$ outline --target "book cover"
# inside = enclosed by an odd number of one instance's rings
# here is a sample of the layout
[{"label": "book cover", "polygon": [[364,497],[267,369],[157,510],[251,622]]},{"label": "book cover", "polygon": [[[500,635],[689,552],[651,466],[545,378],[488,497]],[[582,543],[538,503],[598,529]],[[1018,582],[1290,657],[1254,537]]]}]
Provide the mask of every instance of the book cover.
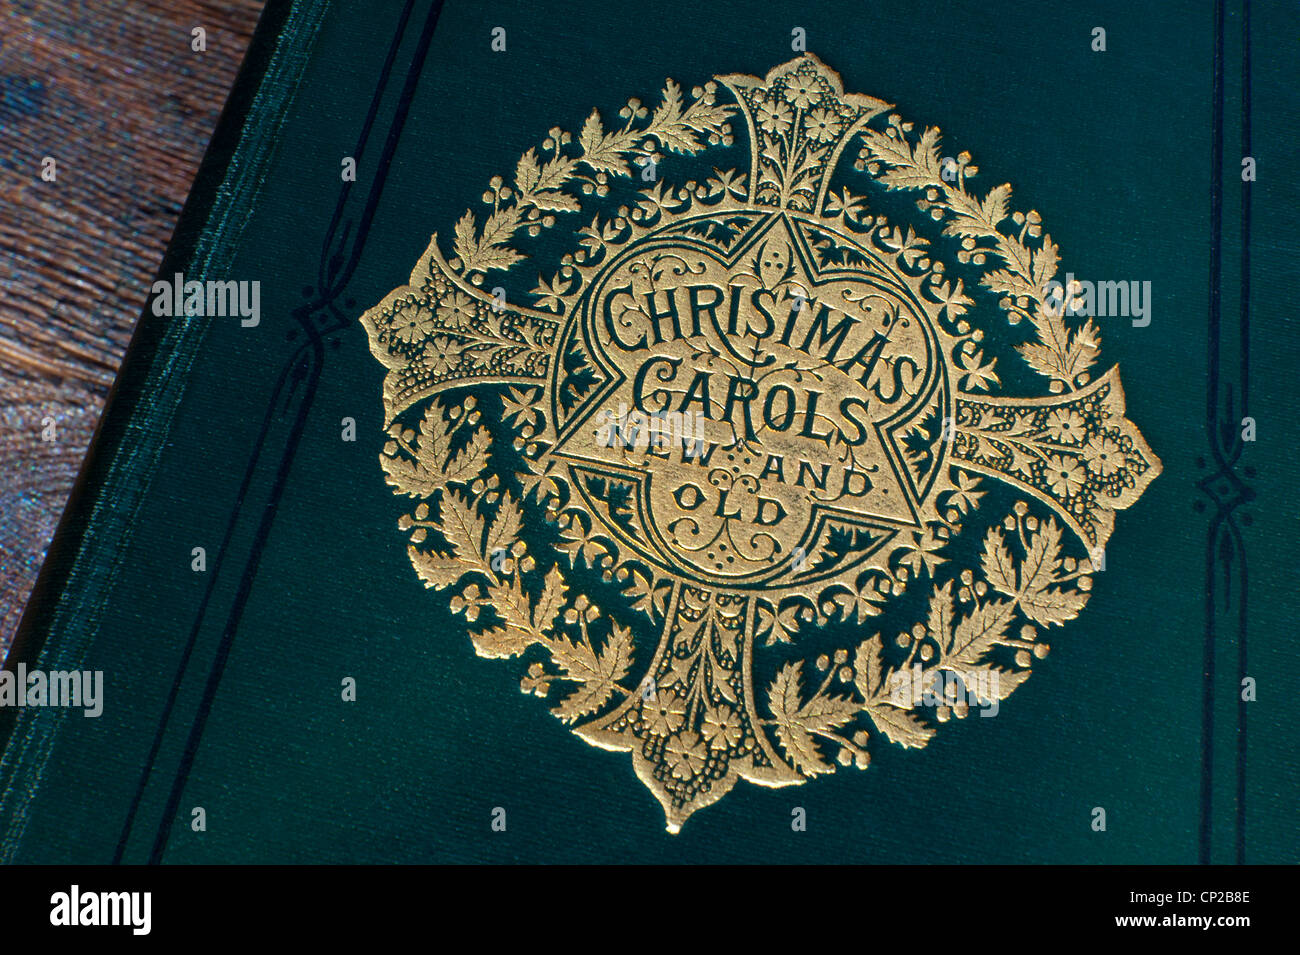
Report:
[{"label": "book cover", "polygon": [[0,685],[0,858],[10,862],[1295,862],[1294,599],[1283,556],[1296,473],[1289,399],[1295,357],[1281,285],[1294,249],[1295,186],[1282,170],[1297,103],[1284,68],[1294,12],[1231,3],[1046,9],[1037,4],[656,4],[653,11],[541,3],[387,2],[366,6],[304,0],[269,5],[156,282]]}]

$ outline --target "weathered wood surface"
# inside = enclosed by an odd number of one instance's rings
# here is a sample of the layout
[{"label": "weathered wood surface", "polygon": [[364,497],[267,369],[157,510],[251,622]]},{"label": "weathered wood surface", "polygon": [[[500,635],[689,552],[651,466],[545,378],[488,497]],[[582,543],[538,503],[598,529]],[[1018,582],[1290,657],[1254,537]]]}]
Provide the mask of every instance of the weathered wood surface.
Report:
[{"label": "weathered wood surface", "polygon": [[[29,2],[10,1],[0,11],[0,654],[6,652],[150,285],[263,5],[257,0],[104,0]],[[198,25],[206,30],[206,53],[191,49],[191,31]],[[56,158],[57,181],[42,181],[42,158]],[[42,440],[43,421],[54,418],[55,441]]]}]

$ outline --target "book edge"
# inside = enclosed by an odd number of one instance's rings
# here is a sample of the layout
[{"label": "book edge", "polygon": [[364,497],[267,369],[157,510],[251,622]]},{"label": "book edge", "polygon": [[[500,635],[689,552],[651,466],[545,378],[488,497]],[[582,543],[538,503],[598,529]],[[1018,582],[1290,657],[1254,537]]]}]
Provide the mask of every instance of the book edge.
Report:
[{"label": "book edge", "polygon": [[[95,628],[77,619],[86,609],[101,606],[115,574],[104,565],[116,563],[131,540],[132,520],[114,504],[115,492],[138,481],[139,469],[123,463],[124,458],[156,455],[164,448],[173,413],[185,389],[184,375],[206,336],[206,325],[155,319],[145,302],[6,657],[4,669],[81,659],[92,641]],[[261,95],[267,80],[286,68],[300,78],[329,0],[270,0],[261,15],[155,276],[211,270],[214,258],[232,249],[245,220],[226,214],[260,187],[262,171],[276,153],[276,135],[295,96]],[[61,714],[0,709],[0,821],[12,816],[12,780],[24,770],[32,743],[53,735]],[[177,383],[167,401],[158,402],[154,386],[162,379]],[[17,844],[8,831],[0,848],[0,858],[8,858]],[[95,517],[99,511],[120,513],[105,527]],[[145,487],[137,487],[131,498],[143,499]],[[50,745],[38,745],[35,749],[46,754]]]}]

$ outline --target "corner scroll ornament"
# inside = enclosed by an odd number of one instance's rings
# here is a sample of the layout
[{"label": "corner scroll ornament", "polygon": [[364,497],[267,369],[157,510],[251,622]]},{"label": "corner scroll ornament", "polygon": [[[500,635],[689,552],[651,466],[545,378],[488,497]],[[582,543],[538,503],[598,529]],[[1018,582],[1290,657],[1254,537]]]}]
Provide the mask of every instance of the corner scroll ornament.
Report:
[{"label": "corner scroll ornament", "polygon": [[[1010,185],[976,192],[971,157],[941,158],[939,129],[914,127],[878,98],[845,93],[838,75],[809,53],[758,77],[730,74],[687,92],[670,79],[653,109],[631,99],[612,126],[593,110],[576,136],[555,127],[484,193],[485,213],[465,212],[445,245],[436,234],[405,284],[361,316],[374,356],[386,367],[384,474],[409,507],[399,522],[418,578],[451,599],[481,657],[524,659],[521,689],[551,701],[553,713],[589,744],[631,753],[635,772],[661,803],[670,833],[743,779],[768,787],[795,785],[844,766],[865,769],[878,746],[925,747],[939,724],[1007,698],[1049,650],[1045,635],[1083,610],[1117,512],[1134,503],[1162,466],[1127,415],[1117,367],[1096,374],[1100,332],[1052,293],[1060,254],[1036,213],[1012,210]],[[1018,361],[1045,383],[1040,395],[1002,396],[998,362]],[[737,163],[676,185],[656,174],[700,168],[711,151]],[[897,597],[920,589],[926,612],[905,620]],[[890,195],[912,196],[917,210],[906,223],[875,208],[906,208]],[[954,541],[969,534],[979,541],[975,560],[955,558]]]}]

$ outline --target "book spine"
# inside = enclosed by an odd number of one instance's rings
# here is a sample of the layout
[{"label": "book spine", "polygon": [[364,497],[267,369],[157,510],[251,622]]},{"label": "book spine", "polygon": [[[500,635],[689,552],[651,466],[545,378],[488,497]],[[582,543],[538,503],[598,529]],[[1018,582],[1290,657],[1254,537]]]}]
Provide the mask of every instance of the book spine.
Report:
[{"label": "book spine", "polygon": [[[166,444],[173,415],[185,391],[189,371],[206,337],[206,322],[155,316],[145,304],[7,657],[4,668],[78,669],[98,629],[98,620],[130,542],[138,508],[148,491],[153,467]],[[275,151],[279,131],[308,58],[329,0],[271,0],[264,10],[157,273],[160,278],[180,271],[195,277],[220,274],[232,257]],[[55,712],[0,707],[0,833],[0,859],[9,859],[20,840],[22,827],[11,825],[34,794],[61,715]]]}]

